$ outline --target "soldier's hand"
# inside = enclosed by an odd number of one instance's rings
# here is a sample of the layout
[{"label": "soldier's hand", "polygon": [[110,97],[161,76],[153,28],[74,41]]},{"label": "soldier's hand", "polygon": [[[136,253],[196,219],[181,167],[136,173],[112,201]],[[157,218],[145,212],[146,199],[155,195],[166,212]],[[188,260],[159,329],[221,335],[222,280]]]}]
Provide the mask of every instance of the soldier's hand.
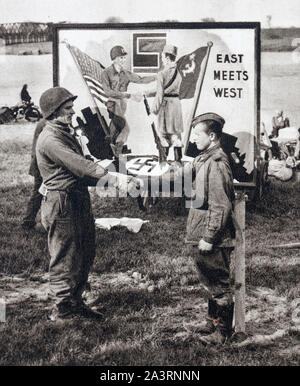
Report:
[{"label": "soldier's hand", "polygon": [[207,253],[211,252],[213,248],[213,244],[209,243],[202,239],[199,242],[198,247],[199,251],[205,254],[206,253]]},{"label": "soldier's hand", "polygon": [[139,179],[134,177],[119,173],[111,172],[108,173],[109,177],[109,181],[112,185],[116,187],[121,194],[130,195],[133,197],[137,197],[140,193],[140,188],[143,182]]},{"label": "soldier's hand", "polygon": [[131,99],[135,101],[136,102],[140,102],[142,99],[142,94],[140,93],[132,93],[131,95]]},{"label": "soldier's hand", "polygon": [[138,197],[143,186],[143,182],[142,179],[134,177],[129,177],[128,182],[127,190],[129,195],[133,197]]}]

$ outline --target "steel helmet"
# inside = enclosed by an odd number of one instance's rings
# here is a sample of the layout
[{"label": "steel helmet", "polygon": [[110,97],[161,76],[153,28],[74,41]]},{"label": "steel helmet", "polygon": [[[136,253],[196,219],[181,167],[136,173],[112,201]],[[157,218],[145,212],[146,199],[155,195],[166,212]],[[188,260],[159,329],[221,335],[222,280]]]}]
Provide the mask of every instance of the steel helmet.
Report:
[{"label": "steel helmet", "polygon": [[127,55],[127,53],[123,47],[121,46],[115,46],[111,49],[110,54],[111,60],[114,60],[116,57],[123,56]]},{"label": "steel helmet", "polygon": [[162,52],[166,54],[167,53],[172,55],[176,57],[177,55],[177,47],[173,45],[165,45]]},{"label": "steel helmet", "polygon": [[66,89],[62,87],[54,87],[47,90],[41,95],[39,103],[42,111],[43,116],[45,119],[49,117],[60,107],[66,102],[75,100],[77,97],[72,94]]}]

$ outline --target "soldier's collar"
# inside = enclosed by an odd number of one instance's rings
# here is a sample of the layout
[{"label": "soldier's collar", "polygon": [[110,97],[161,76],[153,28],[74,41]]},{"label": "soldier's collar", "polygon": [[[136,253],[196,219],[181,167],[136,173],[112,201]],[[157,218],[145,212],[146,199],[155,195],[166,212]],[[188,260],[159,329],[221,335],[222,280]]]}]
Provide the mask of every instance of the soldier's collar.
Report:
[{"label": "soldier's collar", "polygon": [[200,161],[206,160],[208,158],[214,153],[221,148],[219,143],[211,147],[210,148],[205,150],[198,155]]},{"label": "soldier's collar", "polygon": [[58,129],[62,131],[72,135],[74,133],[74,129],[73,129],[67,124],[57,121],[48,121],[49,126],[55,129]]},{"label": "soldier's collar", "polygon": [[120,68],[120,71],[118,71],[114,63],[112,63],[112,67],[115,73],[115,74],[119,74],[123,72],[124,72],[124,68]]}]

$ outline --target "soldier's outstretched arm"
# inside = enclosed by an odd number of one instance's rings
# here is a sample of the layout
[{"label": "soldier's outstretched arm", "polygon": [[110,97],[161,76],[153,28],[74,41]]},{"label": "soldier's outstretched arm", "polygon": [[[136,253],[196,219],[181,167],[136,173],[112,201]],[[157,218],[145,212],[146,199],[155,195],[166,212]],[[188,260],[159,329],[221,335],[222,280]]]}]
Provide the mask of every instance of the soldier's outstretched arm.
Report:
[{"label": "soldier's outstretched arm", "polygon": [[144,76],[139,76],[139,75],[134,73],[128,72],[128,77],[130,81],[130,82],[134,83],[143,84],[147,84],[152,82],[156,80],[157,76],[156,75]]},{"label": "soldier's outstretched arm", "polygon": [[110,85],[109,75],[104,71],[103,71],[101,75],[101,83],[104,91],[107,96],[110,97],[120,99],[129,99],[130,97],[130,93],[118,91],[119,90],[113,90]]},{"label": "soldier's outstretched arm", "polygon": [[107,172],[106,170],[92,161],[85,159],[85,157],[77,153],[69,147],[64,144],[58,140],[52,140],[47,142],[47,149],[40,149],[45,155],[49,157],[52,161],[68,170],[73,174],[79,178],[88,177],[98,179],[104,176]]}]

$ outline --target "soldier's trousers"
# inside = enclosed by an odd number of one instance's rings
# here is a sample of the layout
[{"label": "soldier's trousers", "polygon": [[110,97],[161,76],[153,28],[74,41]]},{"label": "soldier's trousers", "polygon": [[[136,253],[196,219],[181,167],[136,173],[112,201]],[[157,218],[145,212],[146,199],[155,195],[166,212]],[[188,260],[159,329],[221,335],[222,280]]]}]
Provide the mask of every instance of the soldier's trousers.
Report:
[{"label": "soldier's trousers", "polygon": [[230,269],[231,257],[234,248],[214,248],[212,252],[204,255],[198,250],[197,246],[188,246],[189,254],[193,258],[200,282],[203,286],[205,288],[208,300],[208,319],[218,319],[221,325],[229,329],[231,327],[233,314],[233,289]]},{"label": "soldier's trousers", "polygon": [[27,207],[25,216],[23,219],[23,223],[24,225],[33,226],[35,225],[35,219],[38,212],[41,206],[42,196],[39,192],[39,189],[42,183],[42,178],[38,176],[34,176],[34,183],[32,192],[29,200],[27,204]]},{"label": "soldier's trousers", "polygon": [[108,111],[111,121],[109,126],[110,134],[113,144],[117,146],[120,153],[123,147],[126,142],[129,134],[129,127],[127,121],[125,117],[126,108],[126,104],[122,101],[117,102],[113,101],[108,101],[107,104]]},{"label": "soldier's trousers", "polygon": [[50,296],[55,299],[56,304],[74,302],[80,301],[88,279],[89,272],[94,260],[95,252],[95,229],[94,220],[91,209],[90,198],[88,191],[48,191],[42,202],[41,215],[42,224],[48,233],[48,245],[50,256],[49,272],[50,278]]}]

